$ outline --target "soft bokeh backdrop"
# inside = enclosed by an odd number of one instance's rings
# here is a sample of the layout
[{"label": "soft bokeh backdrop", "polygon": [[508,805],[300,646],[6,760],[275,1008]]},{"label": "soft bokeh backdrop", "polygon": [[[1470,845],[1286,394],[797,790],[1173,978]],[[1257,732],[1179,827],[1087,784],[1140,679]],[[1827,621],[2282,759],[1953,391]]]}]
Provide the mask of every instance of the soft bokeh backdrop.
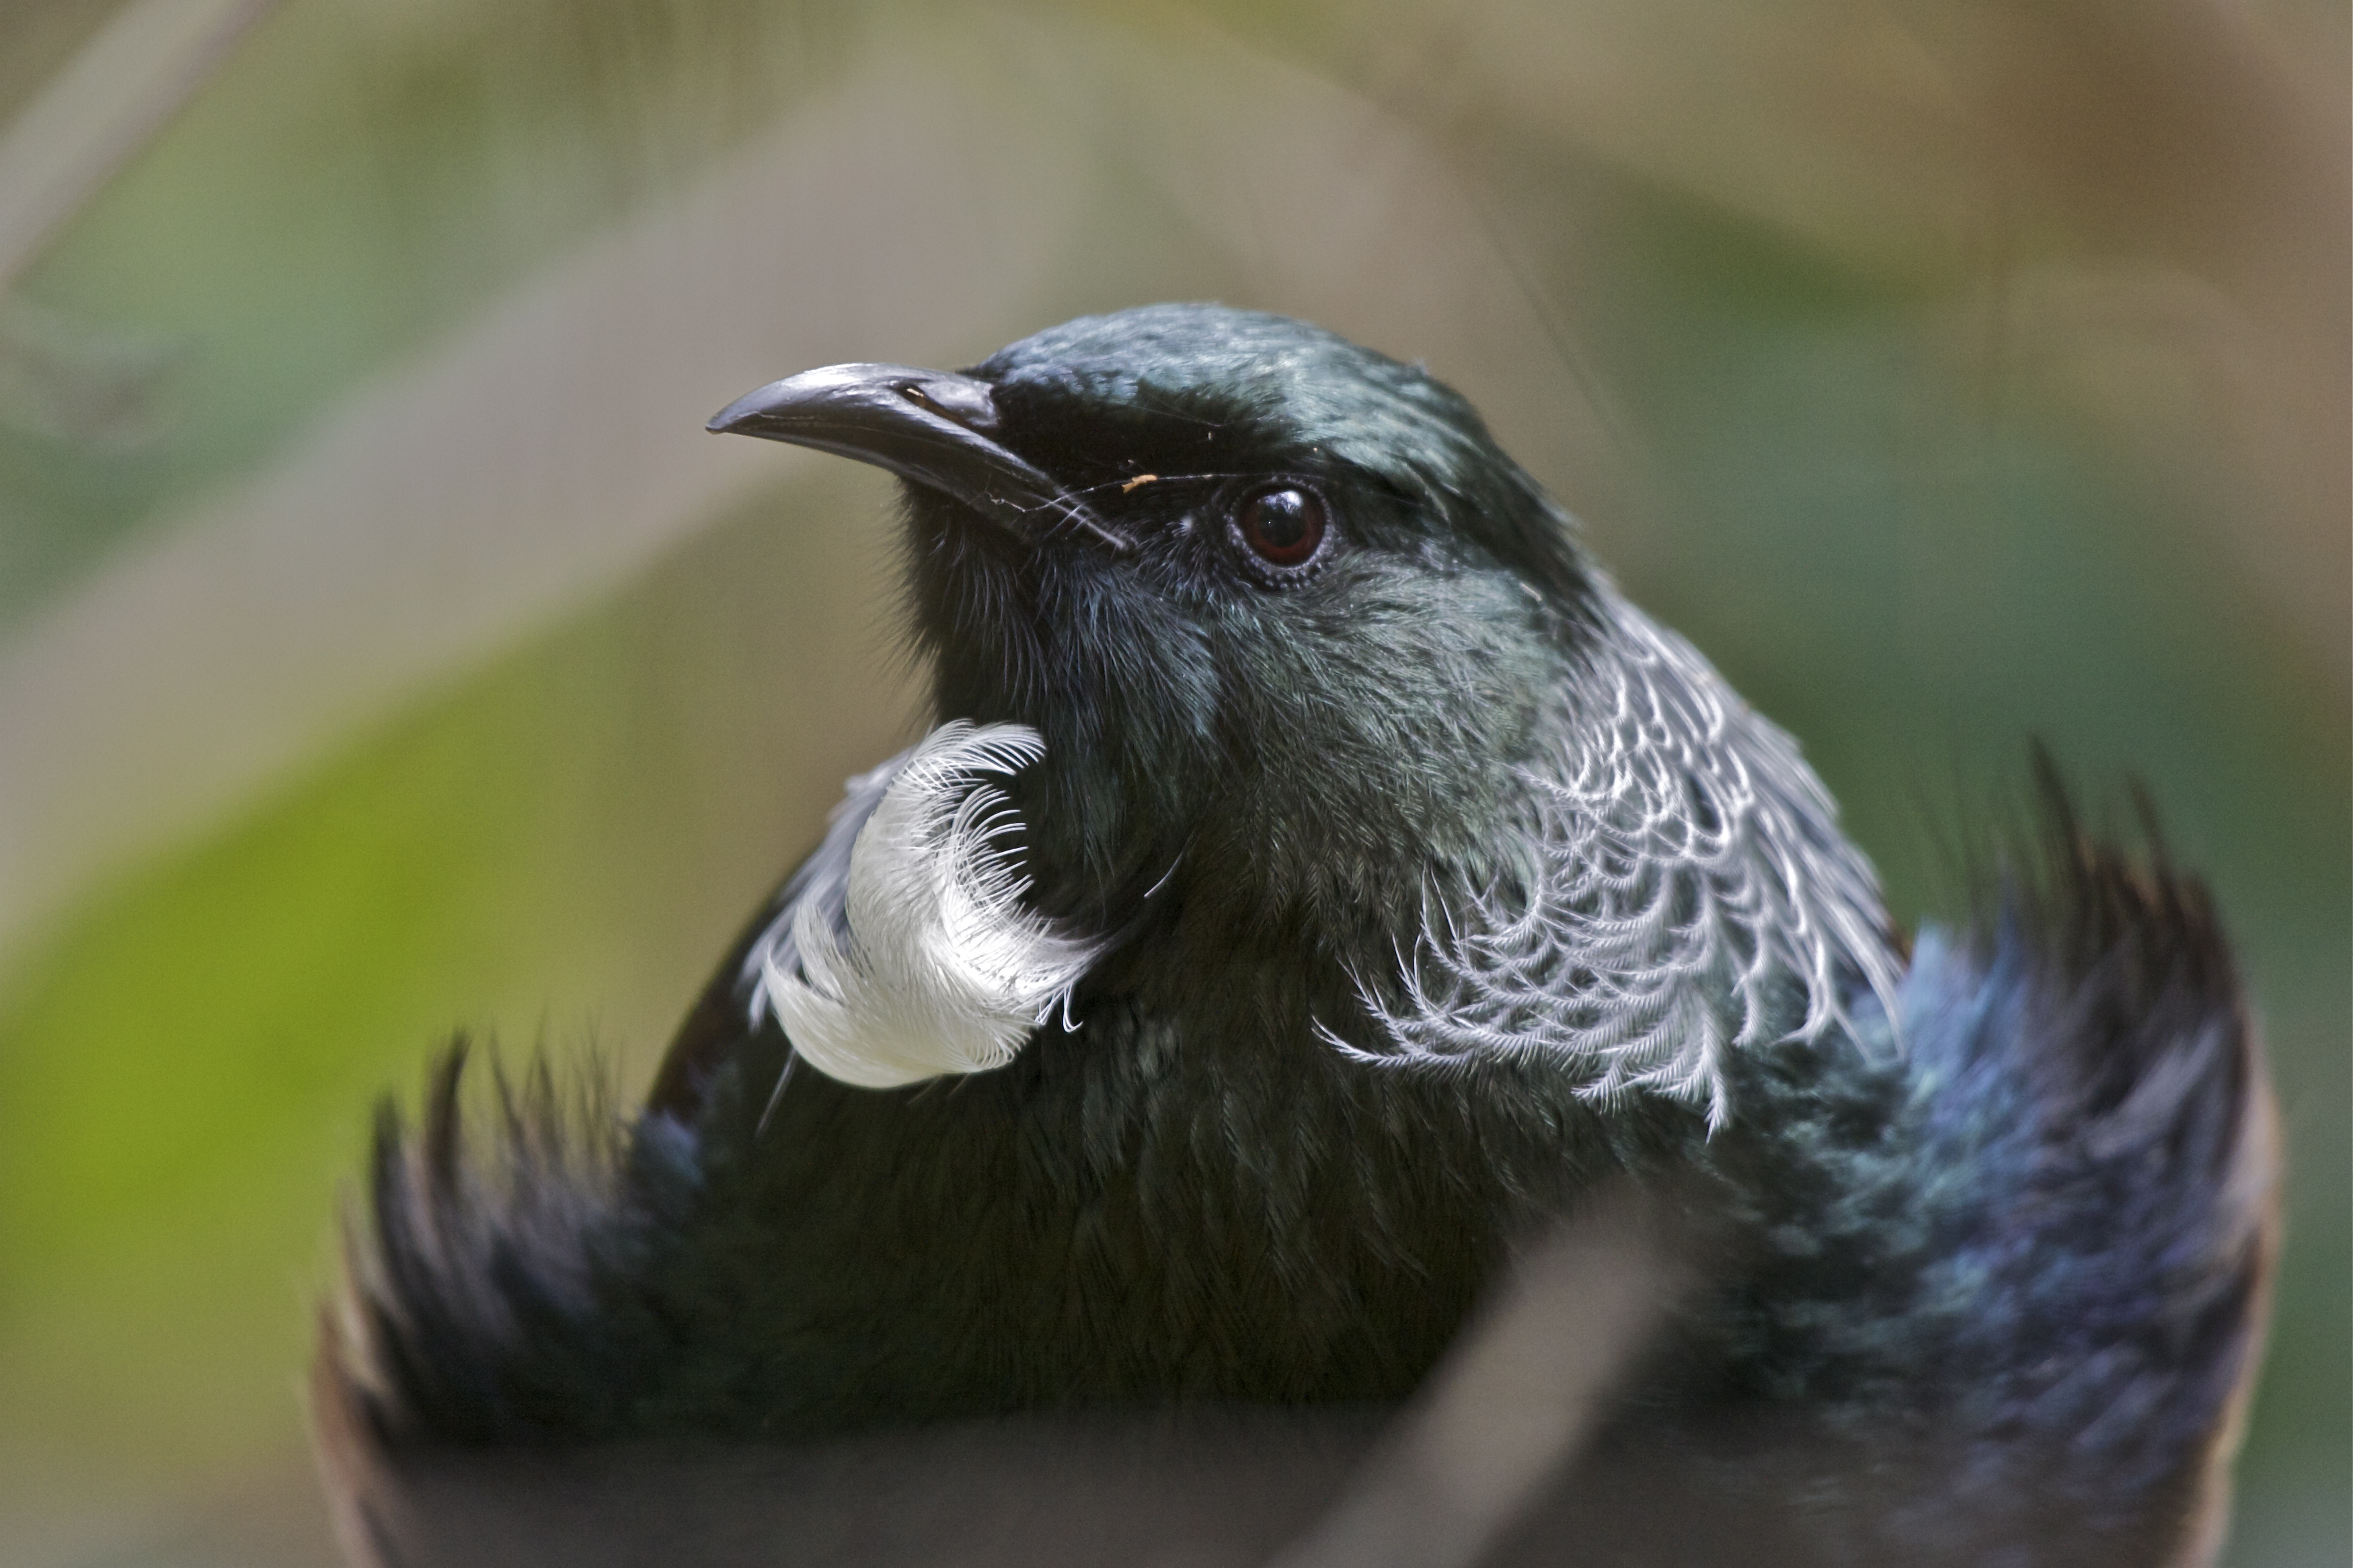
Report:
[{"label": "soft bokeh backdrop", "polygon": [[597,1059],[633,1085],[732,928],[809,840],[840,783],[917,730],[917,684],[895,641],[887,483],[849,465],[699,432],[711,410],[776,374],[851,357],[955,365],[1066,315],[1165,298],[1214,298],[1308,316],[1446,375],[1567,502],[1627,584],[1805,742],[1907,917],[1952,908],[1955,826],[2014,788],[2038,734],[2095,798],[2145,779],[2181,858],[2211,874],[2266,1019],[2295,1163],[2274,1351],[2244,1461],[2236,1564],[2348,1560],[2348,958],[2353,819],[2348,686],[2347,13],[2341,0],[1511,0],[959,5],[840,0],[0,0],[0,1562],[321,1564],[330,1551],[305,1461],[298,1376],[370,1104],[456,1026]]}]

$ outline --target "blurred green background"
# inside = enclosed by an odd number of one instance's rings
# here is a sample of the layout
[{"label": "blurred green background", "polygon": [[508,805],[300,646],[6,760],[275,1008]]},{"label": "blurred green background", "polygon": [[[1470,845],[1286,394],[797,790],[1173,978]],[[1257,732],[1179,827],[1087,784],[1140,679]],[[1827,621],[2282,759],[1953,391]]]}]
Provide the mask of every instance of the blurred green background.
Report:
[{"label": "blurred green background", "polygon": [[0,1563],[322,1564],[332,1552],[305,1458],[300,1376],[370,1104],[459,1026],[586,1057],[633,1085],[734,924],[810,839],[840,783],[915,731],[916,680],[896,642],[887,484],[864,469],[700,433],[708,413],[765,379],[845,358],[955,365],[1067,315],[1165,298],[1214,298],[1305,315],[1447,376],[1577,512],[1633,595],[1688,634],[1809,749],[1907,918],[1951,909],[1954,831],[2017,784],[2039,735],[2095,798],[2147,780],[2180,857],[2211,876],[2265,1018],[2295,1166],[2273,1350],[2243,1465],[2233,1563],[2348,1561],[2348,963],[2353,816],[2348,686],[2347,9],[2337,1],[1516,0],[958,5],[665,0],[0,0]]}]

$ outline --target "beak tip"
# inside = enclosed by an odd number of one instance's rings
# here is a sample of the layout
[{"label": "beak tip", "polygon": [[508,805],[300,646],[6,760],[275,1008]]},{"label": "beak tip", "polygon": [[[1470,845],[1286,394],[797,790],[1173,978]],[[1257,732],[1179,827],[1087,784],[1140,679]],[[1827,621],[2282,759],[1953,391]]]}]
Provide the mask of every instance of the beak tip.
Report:
[{"label": "beak tip", "polygon": [[747,428],[764,410],[773,387],[764,387],[733,401],[711,416],[705,423],[706,432],[713,434],[748,433]]}]

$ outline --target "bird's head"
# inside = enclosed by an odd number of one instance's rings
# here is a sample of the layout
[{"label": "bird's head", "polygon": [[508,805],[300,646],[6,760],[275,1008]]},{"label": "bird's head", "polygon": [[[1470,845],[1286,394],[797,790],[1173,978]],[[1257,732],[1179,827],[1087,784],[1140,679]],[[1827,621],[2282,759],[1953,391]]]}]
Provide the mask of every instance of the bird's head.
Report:
[{"label": "bird's head", "polygon": [[1016,781],[1039,902],[1062,913],[1100,916],[1166,877],[1181,902],[1239,932],[1293,922],[1324,933],[1366,930],[1366,912],[1410,908],[1435,868],[1479,877],[1519,795],[1548,700],[1592,611],[1598,584],[1558,509],[1496,445],[1468,402],[1422,371],[1281,316],[1201,305],[1161,305],[1079,320],[1021,341],[962,374],[862,363],[817,370],[761,388],[711,424],[877,462],[906,479],[913,630],[933,661],[939,718],[1023,723],[1041,734],[1046,752]]},{"label": "bird's head", "polygon": [[885,365],[839,365],[775,383],[724,410],[712,424],[876,461],[908,480],[912,603],[942,720],[1027,725],[1045,746],[1012,784],[1037,909],[1073,931],[1112,933],[1157,908],[1227,954],[1351,980],[1372,1054],[1409,1062],[1539,1054],[1572,1060],[1594,1096],[1646,1087],[1727,1113],[1726,1052],[1837,1025],[1858,981],[1888,994],[1896,971],[1871,868],[1836,830],[1834,807],[1788,738],[1748,709],[1694,650],[1628,604],[1576,544],[1565,515],[1494,442],[1467,402],[1424,373],[1288,319],[1206,306],[1157,306],[1065,323],[955,374]]}]

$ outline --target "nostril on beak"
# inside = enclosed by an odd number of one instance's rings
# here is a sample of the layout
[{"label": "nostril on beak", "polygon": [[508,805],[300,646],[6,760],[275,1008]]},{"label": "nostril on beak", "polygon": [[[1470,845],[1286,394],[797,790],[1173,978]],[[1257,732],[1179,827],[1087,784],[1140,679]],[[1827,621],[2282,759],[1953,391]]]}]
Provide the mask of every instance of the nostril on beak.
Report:
[{"label": "nostril on beak", "polygon": [[993,434],[998,426],[997,415],[990,391],[984,384],[960,379],[954,381],[931,383],[912,381],[901,384],[897,389],[904,399],[976,433]]}]

